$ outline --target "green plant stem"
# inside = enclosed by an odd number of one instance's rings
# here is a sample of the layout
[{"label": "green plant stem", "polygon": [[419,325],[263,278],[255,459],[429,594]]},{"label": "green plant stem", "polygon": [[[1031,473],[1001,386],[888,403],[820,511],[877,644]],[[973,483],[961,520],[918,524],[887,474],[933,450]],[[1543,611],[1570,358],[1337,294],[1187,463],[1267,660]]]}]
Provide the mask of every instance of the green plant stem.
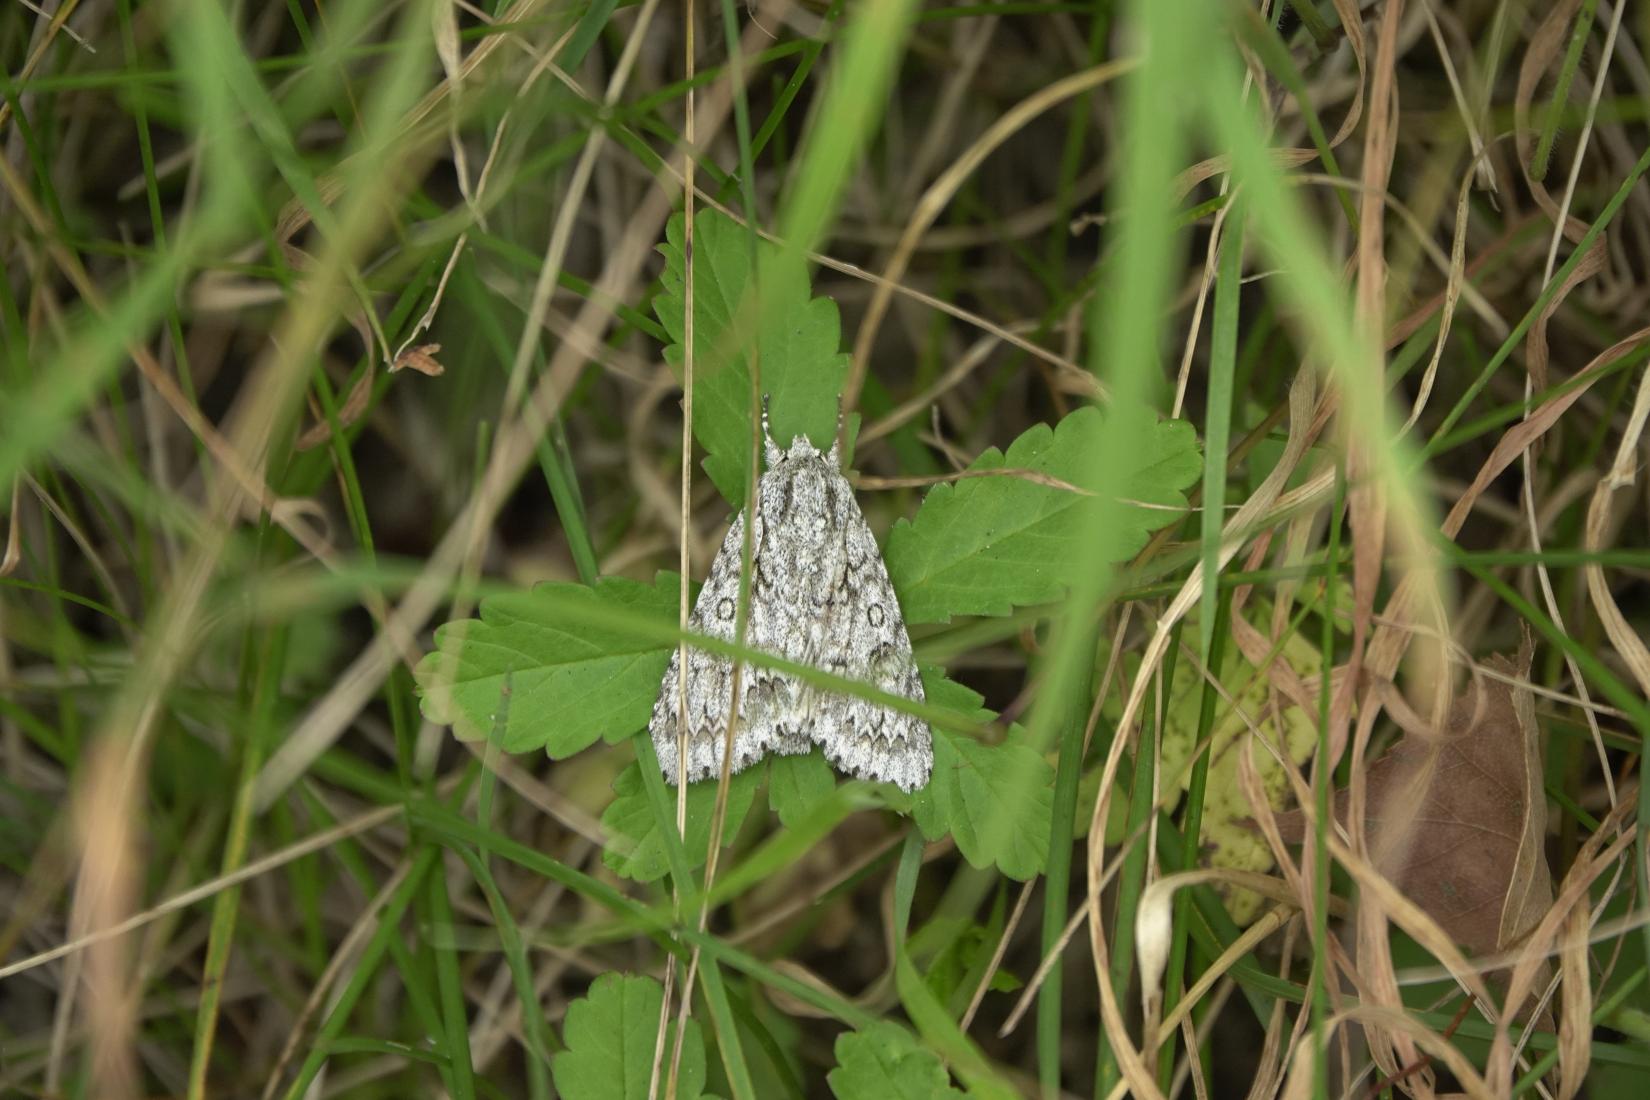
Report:
[{"label": "green plant stem", "polygon": [[[1228,592],[1216,605],[1211,642],[1203,657],[1208,676],[1202,686],[1196,741],[1198,746],[1208,746],[1220,698],[1219,686],[1229,632],[1230,596]],[[1184,871],[1197,867],[1201,842],[1202,823],[1211,751],[1204,747],[1194,760],[1186,791],[1182,839],[1177,869]],[[1184,984],[1193,901],[1190,892],[1182,890],[1176,894],[1174,902],[1173,937],[1164,979],[1164,1015],[1171,1013],[1179,1002]],[[1176,1044],[1172,1039],[1160,1053],[1159,1085],[1167,1092],[1172,1082]]]},{"label": "green plant stem", "polygon": [[[1093,691],[1093,654],[1098,641],[1098,631],[1091,631],[1078,650],[1090,654],[1089,676],[1076,678],[1068,702],[1068,711],[1061,725],[1060,745],[1052,804],[1040,947],[1044,958],[1056,951],[1066,922],[1071,871],[1071,852],[1080,779],[1083,769],[1084,740]],[[1036,1040],[1039,1082],[1044,1098],[1051,1100],[1059,1094],[1062,1028],[1062,976],[1059,966],[1050,969],[1039,992]]]},{"label": "green plant stem", "polygon": [[[249,630],[247,656],[255,656],[255,685],[250,702],[252,718],[244,745],[234,807],[230,815],[220,873],[231,874],[244,863],[253,815],[254,780],[264,758],[265,739],[274,725],[274,705],[279,696],[279,681],[284,670],[289,631],[283,628],[271,632],[265,641]],[[239,910],[240,888],[236,885],[218,894],[214,901],[187,1088],[189,1100],[202,1100],[206,1094],[206,1080],[217,1023],[223,982],[232,949]]]},{"label": "green plant stem", "polygon": [[1559,122],[1569,98],[1570,89],[1579,67],[1582,53],[1596,16],[1597,0],[1583,0],[1570,36],[1564,59],[1555,82],[1530,166],[1531,177],[1538,181],[1545,180],[1551,165],[1551,156],[1559,128]]},{"label": "green plant stem", "polygon": [[423,887],[425,876],[437,865],[440,848],[427,845],[414,858],[406,876],[390,896],[378,917],[376,930],[368,940],[350,977],[324,1020],[314,1044],[285,1095],[286,1100],[298,1100],[305,1095],[325,1062],[329,1046],[339,1039],[351,1013],[377,972],[392,938],[399,935],[399,924],[417,891]]}]

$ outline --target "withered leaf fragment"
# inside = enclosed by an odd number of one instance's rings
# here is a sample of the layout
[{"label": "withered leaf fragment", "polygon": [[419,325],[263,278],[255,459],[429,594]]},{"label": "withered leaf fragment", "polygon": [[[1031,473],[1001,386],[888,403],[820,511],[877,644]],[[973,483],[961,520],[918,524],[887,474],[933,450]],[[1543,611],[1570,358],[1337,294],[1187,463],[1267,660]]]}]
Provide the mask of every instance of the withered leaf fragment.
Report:
[{"label": "withered leaf fragment", "polygon": [[[374,388],[375,372],[369,367],[358,379],[337,411],[337,422],[341,428],[354,424],[366,411]],[[435,377],[444,374],[444,367],[434,356],[441,349],[438,343],[410,347],[401,352],[388,369],[392,373],[408,368],[426,376]],[[311,450],[332,438],[332,423],[327,420],[320,420],[299,437],[296,444],[298,450]],[[370,338],[364,337],[370,349]]]},{"label": "withered leaf fragment", "polygon": [[[1544,848],[1547,815],[1539,741],[1531,692],[1500,679],[1482,675],[1453,703],[1446,728],[1438,737],[1407,733],[1391,751],[1368,767],[1365,832],[1376,867],[1472,956],[1508,951],[1537,924],[1553,902],[1553,886]],[[1527,642],[1515,660],[1496,655],[1485,666],[1499,677],[1526,682],[1532,653]],[[1299,810],[1277,815],[1283,838],[1296,843],[1304,838],[1305,820]],[[1337,793],[1336,814],[1345,823],[1349,795],[1344,790]]]},{"label": "withered leaf fragment", "polygon": [[389,367],[391,373],[404,369],[411,369],[427,376],[435,377],[444,374],[444,367],[434,356],[441,351],[441,345],[433,343],[409,347],[399,353]]}]

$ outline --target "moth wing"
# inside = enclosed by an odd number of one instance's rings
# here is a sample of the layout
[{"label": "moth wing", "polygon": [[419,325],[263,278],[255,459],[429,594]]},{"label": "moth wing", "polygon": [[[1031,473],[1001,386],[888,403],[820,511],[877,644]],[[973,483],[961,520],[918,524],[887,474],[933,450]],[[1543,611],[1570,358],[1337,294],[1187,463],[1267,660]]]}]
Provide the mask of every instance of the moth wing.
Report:
[{"label": "moth wing", "polygon": [[[845,517],[841,579],[828,613],[821,652],[813,663],[891,694],[922,703],[925,697],[907,629],[879,549],[844,480],[844,495],[850,515]],[[927,784],[933,766],[932,734],[926,721],[867,699],[828,691],[815,703],[811,734],[835,767],[860,778],[894,783],[909,793]]]},{"label": "moth wing", "polygon": [[[733,683],[733,659],[688,645],[685,683],[687,724],[686,773],[689,782],[720,776]],[[746,662],[742,669],[739,717],[734,738],[730,772],[739,772],[772,751],[807,752],[807,737],[788,735],[785,715],[796,708],[797,683],[775,670]],[[734,642],[745,517],[741,513],[734,521],[717,552],[689,616],[689,630],[728,642]],[[665,780],[676,785],[680,766],[677,732],[682,703],[681,647],[673,648],[649,722],[649,729]],[[759,516],[755,526],[752,555],[753,579],[749,595],[747,641],[749,647],[777,652],[771,640],[777,630],[762,575],[764,522]]]}]

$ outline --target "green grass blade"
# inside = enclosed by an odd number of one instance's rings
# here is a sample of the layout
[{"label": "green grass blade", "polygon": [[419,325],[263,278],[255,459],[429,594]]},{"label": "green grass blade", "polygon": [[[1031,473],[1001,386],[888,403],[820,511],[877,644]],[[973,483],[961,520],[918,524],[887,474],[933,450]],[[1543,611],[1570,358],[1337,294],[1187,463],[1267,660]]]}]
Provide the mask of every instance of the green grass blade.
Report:
[{"label": "green grass blade", "polygon": [[339,1039],[351,1013],[375,976],[392,939],[400,934],[399,923],[417,892],[424,887],[424,878],[437,866],[440,849],[429,845],[413,859],[405,877],[391,894],[378,917],[376,930],[363,947],[360,957],[322,1024],[315,1042],[286,1093],[286,1100],[301,1100],[326,1062],[328,1046]]},{"label": "green grass blade", "polygon": [[811,128],[779,220],[780,234],[787,248],[805,252],[815,248],[834,215],[850,170],[859,162],[859,154],[880,120],[878,116],[918,6],[911,0],[885,0],[877,4],[858,6],[848,21],[831,69],[822,107]]},{"label": "green grass blade", "polygon": [[1241,200],[1229,207],[1217,267],[1212,323],[1208,391],[1205,415],[1205,473],[1203,482],[1201,524],[1201,567],[1203,587],[1199,620],[1199,652],[1207,662],[1212,651],[1219,596],[1218,558],[1226,511],[1227,452],[1229,445],[1242,283],[1244,239],[1244,213]]},{"label": "green grass blade", "polygon": [[[248,652],[257,651],[256,678],[251,710],[253,721],[248,725],[235,798],[226,833],[220,873],[231,874],[245,862],[253,815],[253,783],[264,758],[265,740],[275,724],[274,711],[288,643],[288,631],[278,629],[262,644],[252,636],[248,640]],[[188,1100],[199,1100],[206,1095],[206,1080],[221,1001],[223,982],[233,945],[241,896],[240,887],[230,887],[214,899],[189,1072]]]},{"label": "green grass blade", "polygon": [[[1056,951],[1068,917],[1072,841],[1083,765],[1084,742],[1091,699],[1095,689],[1091,658],[1090,675],[1076,679],[1066,715],[1060,725],[1060,743],[1053,796],[1040,945],[1044,958]],[[1060,1086],[1063,974],[1058,966],[1049,971],[1039,992],[1036,1040],[1039,1082],[1045,1096],[1057,1095]],[[1099,640],[1093,631],[1080,649],[1092,653]]]},{"label": "green grass blade", "polygon": [[1552,90],[1530,166],[1531,177],[1538,181],[1545,180],[1551,165],[1551,155],[1558,135],[1559,123],[1567,106],[1571,87],[1579,67],[1582,53],[1596,16],[1597,0],[1582,0],[1567,46],[1564,58]]},{"label": "green grass blade", "polygon": [[[465,995],[456,952],[451,946],[431,942],[428,946],[434,958],[443,1029],[440,1035],[432,1036],[438,1043],[449,1066],[451,1087],[455,1100],[472,1100],[475,1095],[475,1074],[471,1053]],[[431,927],[437,929],[453,927],[453,912],[444,874],[431,874],[426,878],[427,902]]]},{"label": "green grass blade", "polygon": [[[1203,663],[1210,676],[1202,681],[1196,737],[1198,746],[1207,746],[1220,702],[1219,672],[1224,666],[1226,646],[1229,639],[1230,593],[1223,593],[1215,605],[1209,646],[1204,650]],[[1190,870],[1198,865],[1210,760],[1210,750],[1203,747],[1193,762],[1186,790],[1182,830],[1183,836],[1177,870]],[[1178,891],[1174,900],[1173,936],[1164,977],[1163,1013],[1166,1017],[1179,1003],[1186,969],[1193,901],[1189,891]],[[1172,1039],[1160,1052],[1159,1084],[1167,1092],[1172,1082],[1176,1044]]]}]

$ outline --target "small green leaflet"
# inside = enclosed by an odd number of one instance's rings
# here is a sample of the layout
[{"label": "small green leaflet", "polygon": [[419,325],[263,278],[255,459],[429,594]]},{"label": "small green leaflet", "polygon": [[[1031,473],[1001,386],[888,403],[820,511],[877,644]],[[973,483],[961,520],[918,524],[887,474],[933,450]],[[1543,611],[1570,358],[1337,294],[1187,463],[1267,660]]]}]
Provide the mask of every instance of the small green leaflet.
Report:
[{"label": "small green leaflet", "polygon": [[[1076,571],[1092,568],[1096,561],[1121,562],[1142,549],[1150,533],[1182,516],[1188,504],[1182,491],[1200,476],[1202,464],[1193,427],[1184,421],[1159,421],[1148,411],[1103,414],[1087,406],[1065,417],[1054,430],[1040,424],[1023,433],[1005,453],[988,449],[969,467],[970,471],[1023,470],[1045,475],[1094,494],[1110,494],[1131,502],[1116,513],[1118,522],[1098,545],[1080,545],[1095,499],[1080,492],[1011,475],[973,477],[931,489],[913,520],[896,522],[887,539],[885,559],[907,622],[946,622],[956,615],[1002,615],[1019,606],[1055,601],[1065,593]],[[1145,443],[1126,469],[1098,473],[1093,460],[1101,434],[1116,414],[1150,419],[1135,428]]]},{"label": "small green leaflet", "polygon": [[894,959],[895,981],[902,1006],[927,1045],[941,1053],[950,1067],[968,1087],[970,1100],[1019,1100],[1020,1092],[1010,1086],[929,989],[907,955],[897,951]]},{"label": "small green leaflet", "polygon": [[461,739],[485,739],[492,733],[507,675],[510,697],[500,748],[515,753],[545,748],[554,759],[566,758],[602,738],[614,743],[645,727],[668,659],[669,644],[637,635],[636,623],[674,631],[678,620],[679,578],[673,573],[660,573],[652,586],[621,578],[603,578],[594,588],[564,583],[543,584],[528,592],[484,599],[479,619],[447,623],[436,631],[436,649],[421,660],[415,671],[424,716],[434,722],[451,724]]},{"label": "small green leaflet", "polygon": [[[988,969],[1003,934],[1006,917],[1006,882],[1001,881],[988,923],[982,925],[969,918],[938,914],[908,939],[908,952],[915,958],[928,951],[930,943],[937,941],[941,944],[924,971],[922,977],[934,995],[954,1017],[961,1017]],[[1021,988],[1023,983],[1005,967],[1000,966],[991,973],[989,991],[1008,992]]]},{"label": "small green leaflet", "polygon": [[806,819],[811,810],[835,790],[837,775],[818,748],[806,755],[788,755],[772,757],[768,764],[768,795],[770,804],[786,827],[795,827]]},{"label": "small green leaflet", "polygon": [[[928,785],[912,797],[914,817],[924,836],[931,840],[950,833],[969,864],[981,869],[994,865],[1007,876],[1023,881],[1043,872],[1046,863],[1054,771],[1044,758],[1022,742],[1023,731],[1015,725],[1002,743],[993,745],[934,727],[934,772]],[[990,723],[996,716],[981,707],[982,697],[961,685],[933,674],[923,677],[928,702],[958,711],[979,724]]]},{"label": "small green leaflet", "polygon": [[[603,853],[603,862],[616,873],[640,882],[653,882],[663,877],[669,869],[668,855],[658,831],[638,763],[633,762],[614,780],[615,799],[602,814],[601,821],[609,834],[609,842]],[[686,850],[691,869],[701,866],[705,859],[718,783],[712,778],[688,784]],[[763,769],[754,767],[731,776],[723,838],[732,841],[751,806]],[[667,787],[674,804],[675,789]]]},{"label": "small green leaflet", "polygon": [[[694,436],[706,453],[704,469],[723,496],[737,508],[743,507],[754,432],[750,371],[735,319],[752,283],[750,242],[745,228],[718,211],[705,209],[696,216],[694,238],[695,314]],[[813,298],[804,261],[764,241],[757,241],[761,389],[769,396],[772,434],[782,447],[803,433],[824,451],[836,435],[837,403],[850,358],[840,350],[841,336],[837,304],[830,298]],[[659,250],[667,260],[654,310],[673,342],[665,351],[666,361],[681,373],[685,310],[684,218],[678,213],[667,225],[666,240]]]},{"label": "small green leaflet", "polygon": [[945,1067],[934,1053],[922,1047],[909,1032],[895,1024],[879,1021],[864,1030],[846,1033],[838,1037],[835,1047],[838,1066],[830,1071],[827,1081],[836,1100],[965,1100],[964,1094],[952,1087]]},{"label": "small green leaflet", "polygon": [[[567,1009],[564,1037],[568,1049],[551,1057],[551,1070],[557,1092],[568,1100],[648,1100],[663,996],[659,984],[650,977],[606,973],[595,979],[585,997],[574,1001]],[[706,1057],[699,1026],[690,1016],[686,1026],[676,1095],[684,1100],[696,1100],[702,1096],[706,1078]],[[667,1060],[672,1052],[675,1023],[671,1021],[664,1049]]]}]

